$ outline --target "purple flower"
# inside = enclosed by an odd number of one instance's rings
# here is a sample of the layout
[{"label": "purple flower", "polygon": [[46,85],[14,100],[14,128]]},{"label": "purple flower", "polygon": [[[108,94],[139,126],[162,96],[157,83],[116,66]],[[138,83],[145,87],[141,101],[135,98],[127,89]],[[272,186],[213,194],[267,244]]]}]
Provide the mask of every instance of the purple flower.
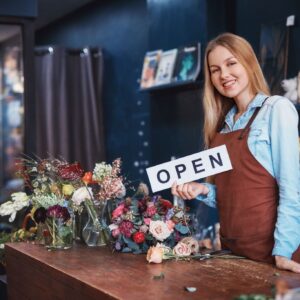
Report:
[{"label": "purple flower", "polygon": [[121,242],[117,241],[115,244],[115,248],[118,252],[119,251],[122,249],[122,245]]},{"label": "purple flower", "polygon": [[61,219],[65,222],[69,220],[70,219],[70,215],[67,208],[59,205],[55,205],[50,207],[47,209],[47,217]]},{"label": "purple flower", "polygon": [[160,197],[159,195],[156,195],[152,197],[152,201],[155,205],[156,203],[156,201],[157,203]]},{"label": "purple flower", "polygon": [[174,209],[172,208],[168,210],[166,216],[166,220],[170,220],[174,215]]}]

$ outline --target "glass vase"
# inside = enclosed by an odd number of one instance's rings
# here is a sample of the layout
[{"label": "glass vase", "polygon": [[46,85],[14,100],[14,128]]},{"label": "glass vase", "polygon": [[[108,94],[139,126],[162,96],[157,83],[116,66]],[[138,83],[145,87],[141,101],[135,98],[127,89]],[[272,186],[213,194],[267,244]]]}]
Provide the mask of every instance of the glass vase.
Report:
[{"label": "glass vase", "polygon": [[43,231],[43,232],[45,240],[45,246],[50,249],[68,249],[72,247],[73,241],[73,225],[72,218],[70,218],[66,223],[63,219],[59,218],[47,218],[45,223],[48,229]]},{"label": "glass vase", "polygon": [[88,219],[82,231],[82,237],[85,242],[87,246],[93,247],[100,246],[104,246],[108,245],[110,240],[108,227],[104,217],[107,206],[107,201],[101,201],[96,206],[89,198],[84,202],[88,215]]}]

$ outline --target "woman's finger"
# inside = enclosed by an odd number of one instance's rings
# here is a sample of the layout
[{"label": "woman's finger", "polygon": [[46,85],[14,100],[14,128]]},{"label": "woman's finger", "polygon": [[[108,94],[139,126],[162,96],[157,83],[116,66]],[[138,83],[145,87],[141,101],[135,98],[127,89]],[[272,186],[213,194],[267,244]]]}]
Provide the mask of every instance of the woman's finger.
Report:
[{"label": "woman's finger", "polygon": [[296,273],[300,273],[300,264],[294,261],[284,257],[278,256],[275,257],[276,261],[276,265],[279,269],[288,270]]}]

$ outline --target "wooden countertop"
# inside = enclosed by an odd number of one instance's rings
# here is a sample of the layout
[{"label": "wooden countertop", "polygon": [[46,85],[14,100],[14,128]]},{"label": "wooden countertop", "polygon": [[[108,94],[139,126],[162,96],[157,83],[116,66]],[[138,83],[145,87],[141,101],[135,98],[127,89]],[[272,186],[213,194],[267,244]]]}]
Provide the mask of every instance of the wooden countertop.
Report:
[{"label": "wooden countertop", "polygon": [[[203,299],[207,300],[232,299],[240,294],[261,293],[271,296],[271,287],[277,278],[277,274],[300,278],[300,275],[278,270],[274,266],[243,259],[224,259],[218,258],[202,261],[166,261],[161,264],[148,264],[144,255],[139,255],[116,253],[112,253],[109,248],[91,248],[81,245],[76,245],[70,250],[48,251],[42,246],[29,243],[11,243],[6,245],[8,290],[9,299],[70,299],[74,300],[81,299],[145,299]],[[196,292],[192,293],[185,291],[186,286],[198,288]],[[157,280],[152,277],[164,273],[164,279]]]}]

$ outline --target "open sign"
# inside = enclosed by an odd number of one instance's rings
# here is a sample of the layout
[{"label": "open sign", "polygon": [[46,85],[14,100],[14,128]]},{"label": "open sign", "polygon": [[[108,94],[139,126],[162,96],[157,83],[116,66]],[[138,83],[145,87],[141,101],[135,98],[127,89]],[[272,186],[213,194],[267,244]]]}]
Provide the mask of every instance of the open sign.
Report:
[{"label": "open sign", "polygon": [[146,169],[151,186],[152,191],[155,192],[170,188],[175,181],[180,184],[203,178],[223,172],[233,169],[232,167],[226,146],[224,145],[203,151],[158,165]]}]

